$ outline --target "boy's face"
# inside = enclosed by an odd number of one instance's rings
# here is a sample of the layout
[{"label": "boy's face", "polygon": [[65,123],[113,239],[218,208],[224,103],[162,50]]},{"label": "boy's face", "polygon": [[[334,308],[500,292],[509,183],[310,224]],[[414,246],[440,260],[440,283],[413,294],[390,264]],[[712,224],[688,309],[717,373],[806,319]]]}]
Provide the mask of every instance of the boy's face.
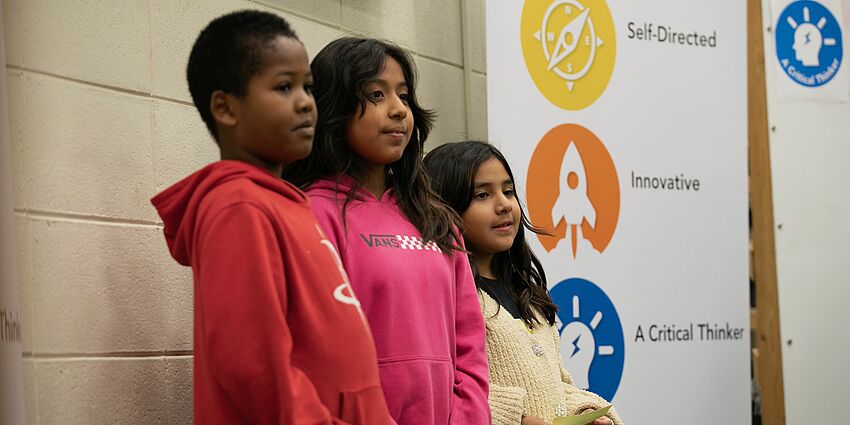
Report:
[{"label": "boy's face", "polygon": [[232,112],[236,121],[233,127],[232,159],[238,159],[258,165],[278,175],[282,165],[304,158],[311,152],[317,113],[312,91],[313,80],[306,51],[300,41],[289,37],[279,36],[262,49],[261,68],[250,78],[246,94],[243,98],[232,97]]}]

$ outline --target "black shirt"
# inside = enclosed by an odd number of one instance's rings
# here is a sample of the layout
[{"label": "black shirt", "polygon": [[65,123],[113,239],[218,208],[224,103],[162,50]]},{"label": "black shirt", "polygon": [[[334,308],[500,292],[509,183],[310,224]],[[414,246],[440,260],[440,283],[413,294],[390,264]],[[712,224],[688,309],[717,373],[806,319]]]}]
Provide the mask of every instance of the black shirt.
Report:
[{"label": "black shirt", "polygon": [[517,303],[514,300],[510,295],[505,285],[502,283],[496,280],[483,277],[479,277],[486,287],[495,295],[495,299],[501,307],[508,311],[514,319],[520,319],[521,317]]}]

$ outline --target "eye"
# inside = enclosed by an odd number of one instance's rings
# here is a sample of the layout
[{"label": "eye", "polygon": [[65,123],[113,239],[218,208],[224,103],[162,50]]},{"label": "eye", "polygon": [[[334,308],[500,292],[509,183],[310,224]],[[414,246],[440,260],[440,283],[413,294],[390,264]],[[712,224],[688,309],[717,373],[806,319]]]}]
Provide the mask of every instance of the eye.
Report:
[{"label": "eye", "polygon": [[515,190],[513,189],[514,188],[504,189],[503,193],[506,197],[511,198],[515,196]]},{"label": "eye", "polygon": [[406,106],[408,104],[409,100],[409,94],[407,93],[402,93],[398,95],[400,99]]},{"label": "eye", "polygon": [[304,85],[304,89],[307,93],[312,94],[313,94],[314,87],[313,83],[305,83]]},{"label": "eye", "polygon": [[281,92],[287,92],[291,91],[292,87],[291,83],[283,83],[278,85],[274,89]]},{"label": "eye", "polygon": [[379,100],[384,97],[384,93],[379,90],[369,92],[367,96],[370,101],[375,102]]},{"label": "eye", "polygon": [[473,194],[473,199],[483,200],[488,198],[489,196],[490,195],[486,192],[477,192]]}]

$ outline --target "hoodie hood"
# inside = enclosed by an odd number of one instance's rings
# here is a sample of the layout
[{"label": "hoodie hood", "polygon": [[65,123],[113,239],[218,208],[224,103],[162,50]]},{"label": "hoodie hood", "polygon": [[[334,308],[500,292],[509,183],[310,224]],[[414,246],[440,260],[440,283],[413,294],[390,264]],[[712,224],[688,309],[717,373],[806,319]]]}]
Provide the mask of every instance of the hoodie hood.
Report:
[{"label": "hoodie hood", "polygon": [[197,216],[200,205],[207,194],[224,183],[239,179],[247,179],[259,186],[277,193],[295,202],[307,204],[306,195],[293,185],[252,164],[233,160],[225,160],[210,164],[171,186],[150,200],[163,220],[166,241],[172,256],[177,262],[185,266],[189,266],[194,242],[195,227],[198,222]]}]

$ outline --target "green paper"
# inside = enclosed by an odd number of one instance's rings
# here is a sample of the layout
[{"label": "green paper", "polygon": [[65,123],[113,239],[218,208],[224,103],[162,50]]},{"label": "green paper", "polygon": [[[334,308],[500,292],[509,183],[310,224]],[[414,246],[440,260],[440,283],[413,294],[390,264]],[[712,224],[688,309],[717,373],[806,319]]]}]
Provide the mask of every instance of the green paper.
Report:
[{"label": "green paper", "polygon": [[575,416],[558,417],[554,419],[552,425],[585,425],[607,414],[611,406],[609,406],[579,415]]}]

